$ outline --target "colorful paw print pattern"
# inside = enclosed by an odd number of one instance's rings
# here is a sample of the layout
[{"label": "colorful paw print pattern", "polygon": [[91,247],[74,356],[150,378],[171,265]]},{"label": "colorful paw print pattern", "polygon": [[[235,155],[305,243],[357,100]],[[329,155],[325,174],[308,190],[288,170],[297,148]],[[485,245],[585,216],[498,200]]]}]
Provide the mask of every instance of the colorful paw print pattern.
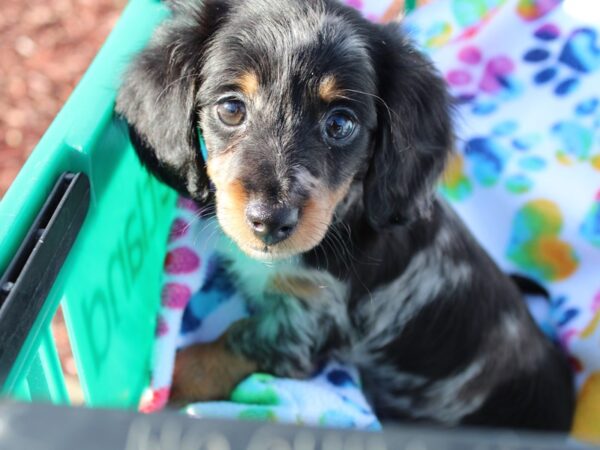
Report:
[{"label": "colorful paw print pattern", "polygon": [[528,202],[516,213],[513,222],[512,234],[508,245],[507,258],[525,273],[542,282],[562,280],[568,277],[578,268],[579,258],[572,246],[561,239],[563,224],[562,214],[558,206],[550,200],[542,199]]},{"label": "colorful paw print pattern", "polygon": [[600,189],[596,195],[595,199],[581,226],[580,231],[581,235],[591,244],[596,247],[600,248]]},{"label": "colorful paw print pattern", "polygon": [[561,0],[519,0],[516,11],[520,17],[527,21],[536,21],[549,13],[561,3]]},{"label": "colorful paw print pattern", "polygon": [[486,17],[493,13],[496,8],[505,3],[505,0],[453,0],[451,3],[451,7],[456,20],[462,28],[466,28],[479,25]]},{"label": "colorful paw print pattern", "polygon": [[523,89],[522,85],[514,75],[516,65],[509,55],[501,54],[486,58],[482,49],[473,45],[467,45],[459,50],[457,54],[457,61],[462,65],[448,71],[445,76],[446,80],[456,94],[457,101],[461,104],[467,103],[471,104],[471,113],[479,115],[488,115],[496,111],[499,103],[518,97]]},{"label": "colorful paw print pattern", "polygon": [[500,179],[505,169],[506,164],[513,153],[513,149],[510,144],[508,137],[513,134],[518,126],[517,122],[513,121],[506,121],[498,124],[493,127],[489,135],[474,136],[467,140],[463,150],[466,158],[471,167],[470,171],[473,177],[481,186],[488,187],[496,185]]},{"label": "colorful paw print pattern", "polygon": [[[454,204],[458,213],[500,266],[535,280],[548,291],[546,309],[536,318],[546,332],[564,348],[575,372],[579,394],[577,411],[573,431],[576,436],[600,442],[600,293],[598,287],[600,272],[600,27],[585,15],[587,0],[506,0],[479,23],[471,26],[471,33],[460,33],[461,25],[472,22],[468,13],[460,22],[447,9],[457,5],[451,0],[440,0],[407,18],[408,26],[444,76],[457,104],[458,155],[451,159],[440,185],[440,192]],[[425,31],[435,29],[442,35],[439,24],[444,22],[447,35],[433,45]]]},{"label": "colorful paw print pattern", "polygon": [[199,228],[204,226],[202,219],[204,212],[191,200],[179,198],[177,204],[177,214],[173,221],[169,235],[163,269],[163,283],[161,293],[161,305],[157,317],[154,352],[154,365],[150,385],[142,399],[139,408],[141,412],[150,413],[164,408],[168,400],[175,353],[175,344],[182,325],[182,319],[187,313],[189,304],[194,295],[200,288],[209,265],[205,264],[206,260],[196,246]]},{"label": "colorful paw print pattern", "polygon": [[421,24],[412,20],[405,20],[405,28],[423,47],[426,51],[441,48],[447,44],[467,39],[476,35],[495,14],[508,0],[449,0],[441,1],[437,0],[424,8],[431,20]]},{"label": "colorful paw print pattern", "polygon": [[[581,331],[581,337],[584,339],[588,339],[593,338],[595,335],[598,339],[597,343],[600,344],[600,291],[599,289],[591,303],[590,309],[593,314],[592,318],[585,328]],[[600,371],[600,362],[597,367]]]},{"label": "colorful paw print pattern", "polygon": [[558,121],[552,125],[550,132],[556,146],[556,157],[561,164],[570,165],[577,163],[585,163],[589,162],[594,169],[600,171],[600,101],[599,97],[591,97],[578,102],[574,109],[574,113],[571,117]]},{"label": "colorful paw print pattern", "polygon": [[[564,39],[559,26],[553,23],[546,23],[537,28],[534,33],[538,45],[526,51],[523,56],[523,61],[539,67],[533,78],[534,83],[539,86],[552,85],[554,94],[558,96],[565,96],[571,94],[579,87],[582,76],[588,75],[600,69],[600,50],[597,30],[587,27],[573,29]],[[559,50],[554,53],[550,45],[556,41],[559,42]]]},{"label": "colorful paw print pattern", "polygon": [[[535,174],[542,172],[547,167],[547,162],[544,158],[533,152],[542,140],[540,133],[530,132],[521,132],[519,122],[515,120],[506,120],[493,125],[488,134],[477,135],[467,139],[462,148],[462,153],[451,159],[441,183],[441,192],[452,201],[461,201],[467,199],[473,191],[474,185],[489,188],[502,184],[506,191],[516,195],[523,194],[531,191],[535,183]],[[511,161],[514,161],[511,170],[506,169]]]},{"label": "colorful paw print pattern", "polygon": [[[377,23],[387,23],[401,18],[405,10],[406,4],[405,0],[344,0],[344,3],[358,10],[368,19]],[[421,6],[427,3],[430,0],[418,0],[415,6]]]},{"label": "colorful paw print pattern", "polygon": [[468,176],[466,175],[464,165],[464,158],[462,154],[458,153],[453,154],[447,165],[440,184],[440,190],[443,195],[452,201],[460,201],[465,199],[471,195],[473,188],[472,184]]},{"label": "colorful paw print pattern", "polygon": [[341,428],[353,428],[371,430],[378,430],[382,427],[361,392],[356,370],[331,361],[309,381],[305,381],[277,378],[267,374],[253,374],[240,383],[231,395],[231,402],[208,402],[191,404],[184,410],[187,414],[198,417],[231,418],[242,420],[253,420]]},{"label": "colorful paw print pattern", "polygon": [[[207,265],[206,281],[200,290],[195,293],[184,312],[181,325],[181,334],[184,335],[194,331],[199,328],[204,320],[220,306],[224,302],[229,300],[235,294],[235,288],[234,284],[226,270],[225,262],[220,255],[216,254],[210,256]],[[201,298],[201,300],[196,300],[196,298]]]}]

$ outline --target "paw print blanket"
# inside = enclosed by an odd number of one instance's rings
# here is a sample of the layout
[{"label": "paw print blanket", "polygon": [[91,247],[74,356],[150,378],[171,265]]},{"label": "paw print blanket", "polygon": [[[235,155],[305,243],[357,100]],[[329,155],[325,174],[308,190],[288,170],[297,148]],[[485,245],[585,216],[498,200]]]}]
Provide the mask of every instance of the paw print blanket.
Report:
[{"label": "paw print blanket", "polygon": [[[457,151],[439,187],[489,253],[506,272],[534,281],[546,298],[530,304],[540,326],[568,352],[576,374],[579,397],[573,432],[577,438],[600,439],[600,8],[588,0],[432,0],[404,19],[404,27],[436,64],[457,100]],[[168,246],[152,381],[141,410],[154,411],[166,406],[176,348],[195,342],[214,340],[232,322],[248,314],[243,302],[223,272],[219,256],[210,245],[217,224],[206,222],[192,204],[181,199]],[[360,381],[354,369],[333,361],[308,381],[285,380],[257,374],[240,383],[229,402],[191,404],[185,411],[196,416],[247,418],[369,429],[380,428],[360,389]],[[373,21],[384,21],[398,16],[402,2],[390,0],[345,0]]]},{"label": "paw print blanket", "polygon": [[489,253],[506,272],[529,278],[545,289],[549,307],[545,313],[537,316],[543,328],[557,340],[569,355],[576,375],[579,397],[573,432],[576,436],[600,439],[600,4],[583,0],[510,0],[452,1],[440,0],[423,7],[406,21],[409,32],[430,56],[445,78],[458,104],[456,116],[458,151],[441,184],[441,190]]}]

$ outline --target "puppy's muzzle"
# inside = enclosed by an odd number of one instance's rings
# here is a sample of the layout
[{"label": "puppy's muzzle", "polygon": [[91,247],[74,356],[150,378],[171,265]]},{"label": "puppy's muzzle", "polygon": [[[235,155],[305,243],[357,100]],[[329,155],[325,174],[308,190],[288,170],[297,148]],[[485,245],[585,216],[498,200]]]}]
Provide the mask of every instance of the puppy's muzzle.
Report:
[{"label": "puppy's muzzle", "polygon": [[292,234],[298,223],[299,213],[299,208],[277,205],[272,205],[259,201],[251,201],[246,208],[246,218],[251,229],[256,237],[267,245],[274,245],[286,239]]}]

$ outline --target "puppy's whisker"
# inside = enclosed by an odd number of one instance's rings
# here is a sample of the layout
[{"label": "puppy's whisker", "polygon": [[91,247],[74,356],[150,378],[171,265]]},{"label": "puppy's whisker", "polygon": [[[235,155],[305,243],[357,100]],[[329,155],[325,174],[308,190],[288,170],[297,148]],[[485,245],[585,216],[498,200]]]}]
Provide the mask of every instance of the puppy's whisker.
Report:
[{"label": "puppy's whisker", "polygon": [[[357,259],[352,253],[350,249],[346,246],[345,246],[347,253],[345,256],[348,256],[347,263],[347,268],[352,271],[356,278],[368,294],[369,298],[372,302],[373,298],[371,291],[362,278],[359,273],[356,267],[356,264],[365,264]],[[338,230],[334,227],[332,227],[332,237],[339,239],[340,245],[345,245],[342,237],[337,234]]]},{"label": "puppy's whisker", "polygon": [[319,245],[316,249],[317,263],[317,269],[320,270],[322,269],[322,266],[320,253],[324,253],[322,254],[325,255],[325,250],[320,246]]},{"label": "puppy's whisker", "polygon": [[323,253],[325,261],[325,266],[324,270],[328,270],[330,269],[330,265],[329,260],[327,255],[328,253],[326,247],[327,247],[334,253],[334,257],[336,256],[335,251],[328,242],[324,240],[322,243],[324,244],[319,246],[319,247]]},{"label": "puppy's whisker", "polygon": [[336,244],[340,249],[340,258],[344,263],[347,270],[350,269],[350,264],[354,262],[354,258],[347,246],[347,245],[338,234],[336,229],[332,229],[332,233],[331,236],[332,242]]},{"label": "puppy's whisker", "polygon": [[205,233],[208,228],[212,226],[213,230],[209,234],[203,241],[203,251],[206,251],[208,245],[215,236],[217,234],[220,232],[220,228],[217,223],[216,225],[213,221],[209,220],[196,235],[194,242],[197,242]]},{"label": "puppy's whisker", "polygon": [[[202,216],[204,215],[204,211],[198,211],[193,213],[192,218],[188,221],[186,223],[182,230],[184,234],[188,232],[194,225],[200,221],[204,220],[206,219]],[[203,232],[207,225],[205,224],[199,233],[201,234]]]},{"label": "puppy's whisker", "polygon": [[204,233],[207,229],[213,225],[214,224],[210,221],[206,221],[208,222],[204,224],[201,229],[198,233],[200,235]]},{"label": "puppy's whisker", "polygon": [[[201,221],[206,220],[204,216],[205,212],[205,210],[200,210],[202,211],[198,211],[194,212],[192,217],[189,221],[184,228],[184,232],[188,232],[190,228],[198,222]],[[202,229],[201,232],[204,230],[207,225],[205,224]],[[210,208],[205,208],[208,209]]]},{"label": "puppy's whisker", "polygon": [[377,95],[373,94],[363,91],[351,89],[343,89],[343,91],[366,95],[374,98],[382,104],[386,108],[390,121],[392,120],[392,116],[396,116],[396,114],[389,106],[383,98]]},{"label": "puppy's whisker", "polygon": [[348,246],[344,241],[342,237],[338,234],[337,230],[334,229],[331,236],[333,242],[341,248],[341,256],[340,258],[344,263],[346,270],[356,273],[356,269],[355,264],[359,263],[348,247]]},{"label": "puppy's whisker", "polygon": [[[361,264],[375,266],[380,264],[384,261],[380,258],[375,258],[374,256],[367,254],[359,247],[355,247],[354,252],[350,252],[355,261]],[[341,226],[343,230],[346,234],[348,242],[352,242],[352,231],[349,224],[345,222],[337,222],[335,226]],[[343,239],[340,228],[335,229],[340,233],[340,237]]]},{"label": "puppy's whisker", "polygon": [[190,73],[185,75],[184,75],[172,81],[165,86],[158,95],[155,101],[154,106],[156,107],[164,94],[174,85],[179,82],[180,82],[188,78],[197,77],[200,75],[197,73]]},{"label": "puppy's whisker", "polygon": [[[384,261],[373,257],[367,254],[363,250],[358,247],[354,247],[352,251],[348,248],[349,255],[352,259],[352,260],[358,264],[372,266],[374,267],[379,265]],[[340,234],[340,239],[344,240],[342,236]]]},{"label": "puppy's whisker", "polygon": [[196,214],[199,217],[201,217],[209,215],[209,216],[214,214],[216,210],[216,209],[215,205],[209,205],[200,209]]},{"label": "puppy's whisker", "polygon": [[347,269],[349,269],[348,264],[345,258],[345,255],[352,256],[349,251],[345,247],[343,241],[338,241],[338,237],[335,236],[335,232],[334,225],[328,223],[322,222],[318,222],[315,224],[322,226],[324,231],[328,229],[332,231],[332,233],[326,233],[321,245],[319,245],[318,249],[322,250],[327,260],[326,261],[328,268],[329,266],[329,261],[327,258],[327,252],[324,250],[327,248],[331,249],[333,254],[336,259],[343,262]]},{"label": "puppy's whisker", "polygon": [[338,98],[341,98],[348,101],[356,103],[367,106],[367,103],[358,99],[354,98],[347,97],[343,96],[342,96]]},{"label": "puppy's whisker", "polygon": [[332,248],[334,257],[338,260],[343,262],[343,263],[345,267],[347,271],[348,269],[348,262],[344,257],[344,251],[342,247],[341,247],[336,239],[332,239],[334,240],[327,240],[326,243],[328,245]]},{"label": "puppy's whisker", "polygon": [[184,234],[188,232],[192,226],[200,219],[196,217],[192,217],[190,221],[186,222],[186,224],[183,228],[183,230],[182,230]]}]

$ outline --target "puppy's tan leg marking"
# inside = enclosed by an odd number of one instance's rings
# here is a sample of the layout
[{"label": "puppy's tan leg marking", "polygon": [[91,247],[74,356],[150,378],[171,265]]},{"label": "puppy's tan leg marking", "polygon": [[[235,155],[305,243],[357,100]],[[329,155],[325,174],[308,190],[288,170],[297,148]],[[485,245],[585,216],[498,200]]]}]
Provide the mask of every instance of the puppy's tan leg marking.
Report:
[{"label": "puppy's tan leg marking", "polygon": [[[196,344],[181,350],[177,353],[176,358],[169,404],[178,407],[197,401],[216,400],[228,399],[235,386],[249,375],[257,370],[256,363],[231,351],[227,343],[229,330],[216,341],[211,343]],[[232,326],[237,326],[245,321],[240,321]]]}]

